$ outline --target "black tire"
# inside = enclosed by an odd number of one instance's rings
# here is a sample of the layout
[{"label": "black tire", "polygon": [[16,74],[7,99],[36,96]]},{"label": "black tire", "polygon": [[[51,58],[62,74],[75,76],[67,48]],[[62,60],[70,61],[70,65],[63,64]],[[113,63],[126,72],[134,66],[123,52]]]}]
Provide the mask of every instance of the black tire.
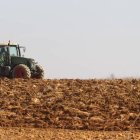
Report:
[{"label": "black tire", "polygon": [[13,68],[12,77],[15,78],[30,78],[31,76],[31,72],[29,68],[25,65],[24,64],[20,64],[18,65]]},{"label": "black tire", "polygon": [[36,68],[37,72],[36,70],[37,74],[35,77],[35,78],[39,79],[43,79],[44,77],[44,70],[40,65],[36,65]]}]

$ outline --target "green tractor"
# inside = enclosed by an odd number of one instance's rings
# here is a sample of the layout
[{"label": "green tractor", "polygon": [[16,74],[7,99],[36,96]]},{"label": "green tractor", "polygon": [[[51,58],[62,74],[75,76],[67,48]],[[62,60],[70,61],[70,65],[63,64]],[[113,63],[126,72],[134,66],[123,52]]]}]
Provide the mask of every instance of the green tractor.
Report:
[{"label": "green tractor", "polygon": [[35,78],[42,79],[44,76],[44,71],[42,67],[36,63],[34,59],[29,58],[25,58],[22,53],[23,52],[25,52],[25,47],[20,46],[17,44],[10,44],[10,42],[7,44],[0,44],[0,77],[18,78]]}]

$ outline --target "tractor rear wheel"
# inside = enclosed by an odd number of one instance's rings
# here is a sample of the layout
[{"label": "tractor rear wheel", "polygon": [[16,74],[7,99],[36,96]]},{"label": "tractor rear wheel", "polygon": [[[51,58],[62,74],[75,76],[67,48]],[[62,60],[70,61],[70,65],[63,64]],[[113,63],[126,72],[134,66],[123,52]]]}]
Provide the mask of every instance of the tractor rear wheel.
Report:
[{"label": "tractor rear wheel", "polygon": [[31,72],[29,68],[25,65],[24,64],[20,64],[16,66],[15,66],[13,70],[12,77],[15,78],[30,78],[31,76]]},{"label": "tractor rear wheel", "polygon": [[43,79],[44,77],[44,72],[43,68],[39,65],[36,65],[37,75],[35,75],[35,78],[39,79]]}]

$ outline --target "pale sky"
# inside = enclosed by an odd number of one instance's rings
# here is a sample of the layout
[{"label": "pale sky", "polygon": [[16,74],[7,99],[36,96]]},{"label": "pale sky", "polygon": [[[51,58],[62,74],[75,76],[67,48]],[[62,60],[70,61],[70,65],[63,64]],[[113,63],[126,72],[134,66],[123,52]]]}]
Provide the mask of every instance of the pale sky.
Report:
[{"label": "pale sky", "polygon": [[10,40],[23,46],[26,46],[26,56],[33,58],[43,66],[45,70],[47,78],[104,78],[109,77],[109,75],[113,73],[117,77],[140,77],[140,0],[21,0],[0,0],[0,42],[7,42]]}]

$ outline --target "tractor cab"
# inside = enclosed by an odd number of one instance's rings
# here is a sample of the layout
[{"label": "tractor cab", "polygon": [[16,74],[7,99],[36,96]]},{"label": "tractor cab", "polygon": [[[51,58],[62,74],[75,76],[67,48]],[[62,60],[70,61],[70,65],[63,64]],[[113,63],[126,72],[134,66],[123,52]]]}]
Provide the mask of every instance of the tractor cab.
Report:
[{"label": "tractor cab", "polygon": [[24,55],[22,54],[21,53],[21,52],[25,52],[25,47],[24,47],[17,45],[11,45],[7,44],[9,45],[1,44],[0,45],[0,56],[2,53],[6,53],[10,56],[16,56],[20,57]]},{"label": "tractor cab", "polygon": [[0,66],[3,66],[10,65],[13,58],[21,57],[22,56],[23,58],[23,54],[20,53],[24,51],[20,51],[23,50],[24,50],[25,53],[25,47],[20,47],[19,45],[13,44],[11,44],[7,43],[9,44],[0,44]]}]

